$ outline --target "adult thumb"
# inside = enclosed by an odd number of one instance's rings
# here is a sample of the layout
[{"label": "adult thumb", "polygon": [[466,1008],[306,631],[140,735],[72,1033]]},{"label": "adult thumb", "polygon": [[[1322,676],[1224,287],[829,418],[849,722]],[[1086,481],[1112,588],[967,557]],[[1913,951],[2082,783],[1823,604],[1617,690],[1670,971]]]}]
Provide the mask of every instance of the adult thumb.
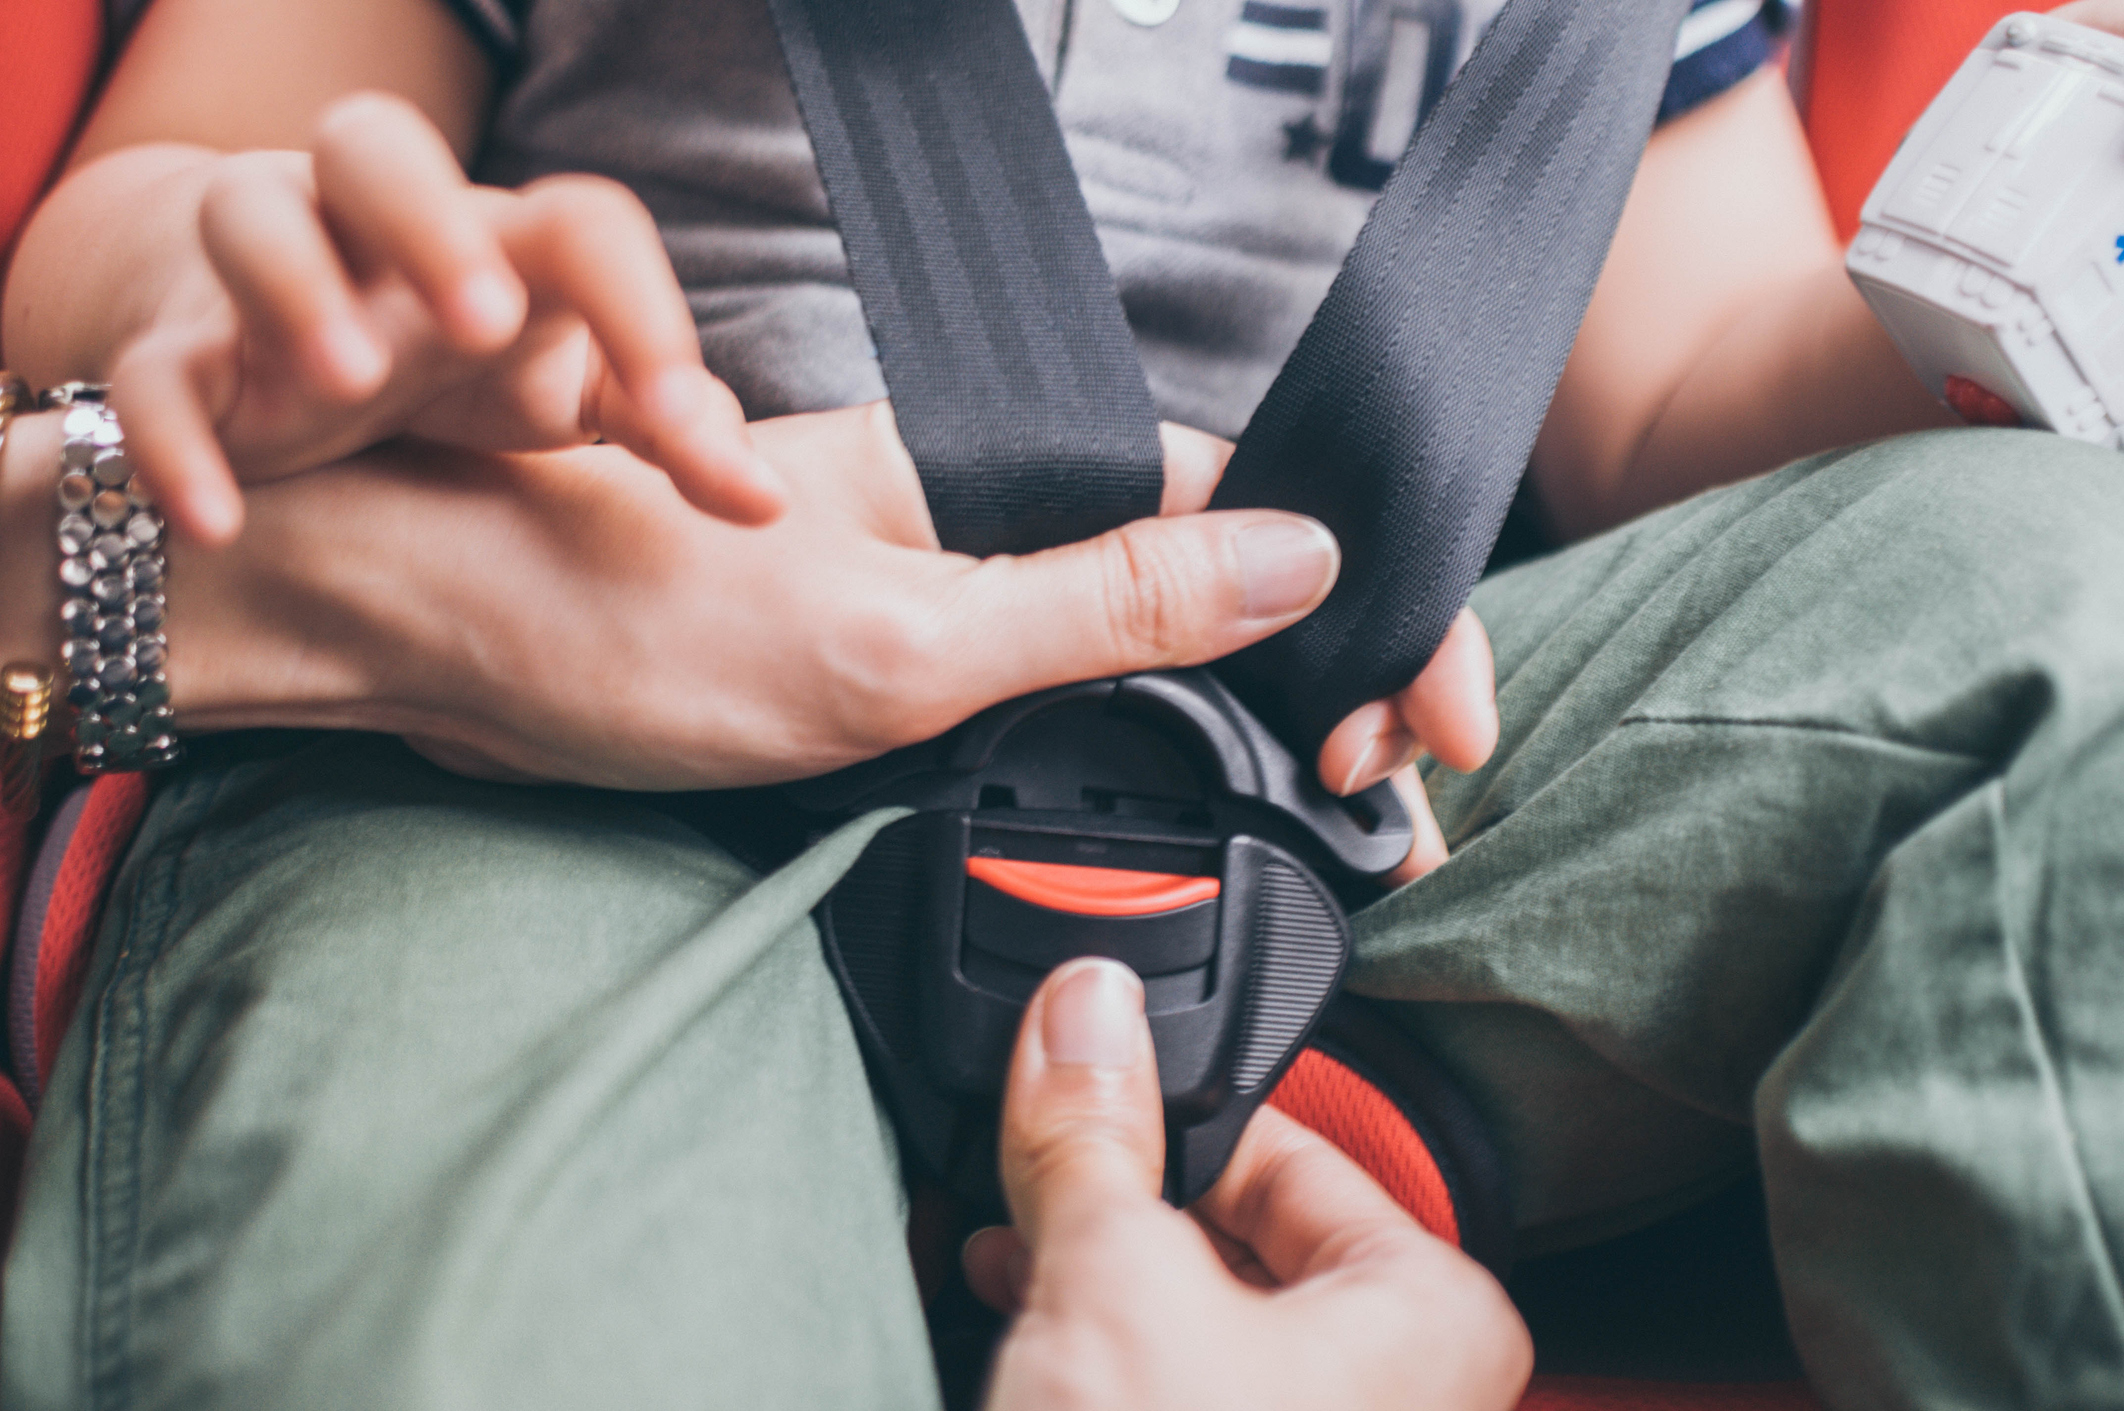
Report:
[{"label": "adult thumb", "polygon": [[1339,546],[1324,525],[1303,516],[1251,509],[1142,519],[1090,540],[1023,557],[1000,556],[982,562],[969,577],[955,630],[959,641],[977,645],[989,692],[998,700],[1068,682],[1214,661],[1294,623],[1325,599],[1340,569]]},{"label": "adult thumb", "polygon": [[1036,1254],[1044,1244],[1084,1237],[1095,1223],[1136,1207],[1158,1204],[1165,1151],[1157,1064],[1144,1011],[1142,984],[1128,967],[1110,959],[1088,958],[1068,962],[1050,975],[1028,1005],[1006,1087],[1000,1149],[1001,1174],[1016,1229]]}]

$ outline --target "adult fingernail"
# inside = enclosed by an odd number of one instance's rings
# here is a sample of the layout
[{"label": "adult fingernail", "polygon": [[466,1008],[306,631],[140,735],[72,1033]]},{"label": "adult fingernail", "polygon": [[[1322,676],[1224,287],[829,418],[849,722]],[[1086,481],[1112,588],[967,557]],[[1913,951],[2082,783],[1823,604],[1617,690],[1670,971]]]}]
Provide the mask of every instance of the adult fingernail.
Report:
[{"label": "adult fingernail", "polygon": [[1253,620],[1282,617],[1306,609],[1331,586],[1339,564],[1339,548],[1332,534],[1317,521],[1292,516],[1253,523],[1235,533],[1233,542],[1242,574],[1244,615]]},{"label": "adult fingernail", "polygon": [[1119,1069],[1131,1066],[1137,1057],[1142,1031],[1143,997],[1141,984],[1129,968],[1115,961],[1099,959],[1081,963],[1075,971],[1063,978],[1047,999],[1042,1035],[1049,1062]]},{"label": "adult fingernail", "polygon": [[1395,773],[1413,758],[1417,748],[1415,737],[1405,730],[1393,729],[1374,737],[1364,748],[1336,791],[1338,795],[1345,797],[1368,788]]}]

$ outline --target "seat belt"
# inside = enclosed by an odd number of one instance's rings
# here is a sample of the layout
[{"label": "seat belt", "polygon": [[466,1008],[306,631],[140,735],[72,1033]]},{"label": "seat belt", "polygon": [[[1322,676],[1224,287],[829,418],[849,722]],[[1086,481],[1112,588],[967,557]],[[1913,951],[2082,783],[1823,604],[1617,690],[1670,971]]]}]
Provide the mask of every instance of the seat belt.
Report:
[{"label": "seat belt", "polygon": [[[1661,95],[1687,0],[1510,0],[1391,175],[1319,311],[1242,436],[1212,505],[1293,509],[1322,520],[1343,544],[1343,573],[1326,603],[1299,624],[1207,671],[1162,673],[1061,688],[996,707],[941,738],[798,789],[800,803],[825,813],[894,804],[918,811],[885,829],[818,912],[823,939],[861,1039],[911,1147],[963,1194],[993,1193],[994,1110],[1022,1006],[1049,969],[1076,954],[1110,954],[1142,974],[1167,1111],[1167,1196],[1185,1202],[1204,1191],[1335,992],[1349,949],[1342,903],[1407,854],[1409,821],[1387,785],[1338,801],[1312,777],[1318,745],[1349,710],[1406,686],[1435,653],[1494,545],[1602,264]],[[768,0],[898,421],[946,548],[978,553],[1046,548],[1154,512],[1163,480],[1155,414],[1098,240],[1012,0]]]}]

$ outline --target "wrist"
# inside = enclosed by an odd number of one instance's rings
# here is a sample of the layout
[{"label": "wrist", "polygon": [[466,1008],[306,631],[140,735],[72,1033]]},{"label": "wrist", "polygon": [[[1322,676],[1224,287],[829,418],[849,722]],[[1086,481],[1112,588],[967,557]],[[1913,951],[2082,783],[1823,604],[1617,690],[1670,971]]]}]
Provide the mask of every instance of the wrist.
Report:
[{"label": "wrist", "polygon": [[372,703],[377,675],[368,664],[385,658],[383,649],[368,650],[360,605],[370,593],[389,592],[390,575],[366,573],[352,542],[364,539],[358,493],[336,497],[315,494],[332,472],[323,472],[308,486],[298,481],[253,494],[246,532],[226,549],[206,549],[179,538],[171,542],[168,597],[169,679],[180,728],[189,734],[239,728],[376,728]]},{"label": "wrist", "polygon": [[9,262],[0,268],[0,336],[14,369],[40,388],[71,380],[107,381],[118,352],[161,317],[171,293],[188,275],[211,274],[197,230],[200,203],[223,153],[179,144],[142,144],[102,156],[70,173],[43,199],[25,226]]},{"label": "wrist", "polygon": [[58,413],[39,413],[15,418],[0,449],[0,661],[33,660],[59,669],[61,591],[57,576],[54,488],[61,436]]},{"label": "wrist", "polygon": [[[169,682],[179,725],[186,732],[239,727],[368,725],[375,676],[355,659],[354,645],[375,635],[346,630],[357,616],[351,603],[366,585],[379,583],[348,563],[346,529],[365,520],[347,513],[361,497],[348,486],[334,504],[314,503],[314,492],[272,495],[257,532],[223,551],[203,550],[180,540],[170,543],[168,600]],[[45,412],[16,418],[0,448],[0,661],[31,660],[51,665],[63,683],[55,489],[62,436],[60,412]],[[369,660],[387,655],[380,645]]]}]

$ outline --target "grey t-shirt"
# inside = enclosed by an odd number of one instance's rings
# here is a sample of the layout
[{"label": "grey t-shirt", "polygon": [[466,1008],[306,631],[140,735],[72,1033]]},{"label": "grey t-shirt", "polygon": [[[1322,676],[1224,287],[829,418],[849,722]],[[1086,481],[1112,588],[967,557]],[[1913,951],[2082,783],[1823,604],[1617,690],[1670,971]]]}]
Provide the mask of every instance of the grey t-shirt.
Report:
[{"label": "grey t-shirt", "polygon": [[[1055,105],[1163,416],[1229,436],[1241,429],[1326,291],[1394,154],[1504,0],[1016,0]],[[885,393],[763,0],[448,0],[499,58],[505,82],[476,175],[505,186],[568,170],[606,174],[631,186],[655,213],[700,327],[706,359],[756,417],[876,400]],[[1763,62],[1775,0],[1696,0],[1663,112],[1673,112],[1725,87]],[[141,0],[113,0],[120,26]],[[1373,86],[1349,81],[1368,68],[1382,75]]]}]

